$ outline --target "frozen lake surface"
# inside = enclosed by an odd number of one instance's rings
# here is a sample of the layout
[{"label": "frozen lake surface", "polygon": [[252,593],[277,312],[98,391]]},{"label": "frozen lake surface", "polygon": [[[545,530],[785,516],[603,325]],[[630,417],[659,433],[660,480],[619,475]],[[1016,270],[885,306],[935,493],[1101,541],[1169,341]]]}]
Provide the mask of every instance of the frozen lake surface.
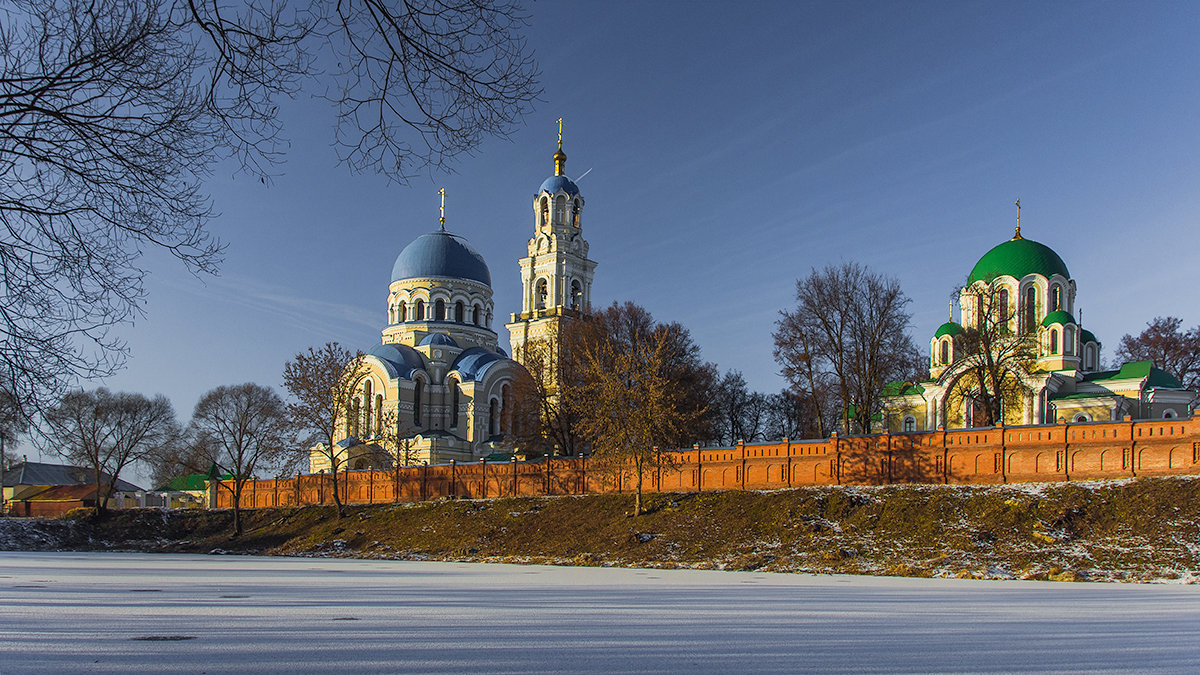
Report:
[{"label": "frozen lake surface", "polygon": [[587,568],[295,558],[93,553],[0,553],[0,673],[163,672],[637,672],[1197,672],[1200,668],[1200,587],[789,575],[743,572]]}]

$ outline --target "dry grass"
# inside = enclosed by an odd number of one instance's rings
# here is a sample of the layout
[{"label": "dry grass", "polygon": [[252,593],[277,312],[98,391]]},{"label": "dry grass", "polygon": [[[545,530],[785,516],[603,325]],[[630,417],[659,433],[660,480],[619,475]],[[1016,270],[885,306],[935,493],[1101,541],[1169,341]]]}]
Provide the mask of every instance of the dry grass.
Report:
[{"label": "dry grass", "polygon": [[1193,580],[1200,569],[1200,479],[1163,478],[1108,482],[986,487],[918,486],[807,488],[779,491],[649,495],[646,515],[631,517],[631,495],[443,501],[421,504],[350,507],[340,520],[331,507],[246,511],[245,535],[232,539],[231,511],[130,511],[94,523],[85,514],[25,525],[18,538],[13,521],[1,524],[0,547],[245,553],[601,565],[709,568],[772,571],[1066,580]]}]

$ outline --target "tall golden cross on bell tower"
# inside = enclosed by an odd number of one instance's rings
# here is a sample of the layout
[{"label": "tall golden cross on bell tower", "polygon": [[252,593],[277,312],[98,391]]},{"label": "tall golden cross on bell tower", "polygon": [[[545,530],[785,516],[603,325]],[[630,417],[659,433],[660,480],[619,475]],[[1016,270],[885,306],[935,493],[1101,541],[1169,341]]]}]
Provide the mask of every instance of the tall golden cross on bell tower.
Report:
[{"label": "tall golden cross on bell tower", "polygon": [[561,117],[557,119],[558,129],[558,148],[561,149],[562,145],[562,136],[563,118]]},{"label": "tall golden cross on bell tower", "polygon": [[1021,207],[1020,200],[1019,198],[1014,202],[1017,208],[1016,225],[1016,230],[1013,239],[1022,239],[1020,231],[1020,211]]},{"label": "tall golden cross on bell tower", "polygon": [[441,230],[445,232],[445,215],[444,217],[445,209],[445,189],[443,188],[439,190],[439,194],[441,199],[440,210],[440,217],[439,219]]}]

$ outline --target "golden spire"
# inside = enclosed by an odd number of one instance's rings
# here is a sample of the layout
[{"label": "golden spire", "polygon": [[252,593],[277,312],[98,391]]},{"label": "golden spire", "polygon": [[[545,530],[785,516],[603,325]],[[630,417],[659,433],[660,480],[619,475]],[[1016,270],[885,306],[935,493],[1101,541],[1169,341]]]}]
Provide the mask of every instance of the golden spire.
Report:
[{"label": "golden spire", "polygon": [[950,298],[948,302],[949,307],[948,314],[948,322],[953,322],[953,298]]},{"label": "golden spire", "polygon": [[439,190],[439,194],[441,198],[440,211],[440,217],[439,219],[441,230],[445,232],[445,189],[443,188]]},{"label": "golden spire", "polygon": [[567,157],[562,149],[562,134],[563,118],[559,117],[557,121],[558,125],[558,148],[553,158],[555,163],[554,175],[558,176],[562,175]]},{"label": "golden spire", "polygon": [[1023,238],[1020,231],[1020,200],[1019,198],[1014,202],[1017,208],[1016,227],[1015,234],[1012,240],[1019,240]]}]

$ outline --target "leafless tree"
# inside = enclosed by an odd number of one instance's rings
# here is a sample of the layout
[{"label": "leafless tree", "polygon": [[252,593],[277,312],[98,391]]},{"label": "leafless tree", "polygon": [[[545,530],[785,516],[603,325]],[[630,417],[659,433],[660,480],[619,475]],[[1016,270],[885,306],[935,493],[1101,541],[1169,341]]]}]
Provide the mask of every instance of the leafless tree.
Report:
[{"label": "leafless tree", "polygon": [[[881,389],[890,380],[907,376],[920,355],[907,332],[911,316],[906,310],[909,300],[902,291],[897,280],[875,274],[859,264],[851,262],[812,271],[808,277],[797,281],[797,305],[790,311],[782,311],[774,333],[776,359],[796,392],[806,392],[816,400],[825,387],[831,387],[840,401],[846,434],[850,432],[852,424],[865,433],[872,430],[872,417],[881,410]],[[819,411],[815,409],[813,414],[820,420]]]},{"label": "leafless tree", "polygon": [[[2,485],[5,471],[12,461],[12,452],[16,447],[20,438],[28,429],[28,421],[22,414],[22,410],[14,395],[5,388],[0,387],[0,485]],[[0,516],[7,514],[6,506],[2,490],[0,490]]]},{"label": "leafless tree", "polygon": [[1021,400],[1029,391],[1027,382],[1035,366],[1037,357],[1035,333],[1031,330],[1024,332],[1015,329],[1016,307],[1012,300],[1006,303],[999,287],[989,279],[973,283],[962,296],[974,307],[975,320],[956,339],[955,360],[951,368],[963,374],[950,395],[950,405],[960,405],[964,397],[972,398],[971,410],[977,419],[968,421],[974,426],[995,426],[1003,421],[1003,409],[1019,409]]},{"label": "leafless tree", "polygon": [[149,399],[139,393],[111,392],[103,387],[90,392],[80,391],[69,392],[44,414],[45,440],[74,465],[90,470],[97,489],[97,515],[103,515],[122,471],[131,464],[142,459],[162,446],[177,443],[181,432],[169,400],[161,394]]},{"label": "leafless tree", "polygon": [[234,537],[242,533],[240,506],[245,482],[253,479],[255,472],[276,462],[295,444],[283,401],[271,388],[252,383],[216,387],[203,395],[196,405],[189,428],[189,434],[203,464],[214,465],[222,472],[231,474],[231,480],[219,484],[231,493],[234,510]]},{"label": "leafless tree", "polygon": [[1127,334],[1123,336],[1115,354],[1117,362],[1149,360],[1178,379],[1186,388],[1200,389],[1200,325],[1186,331],[1181,330],[1182,320],[1175,317],[1156,317],[1143,332],[1136,336]]},{"label": "leafless tree", "polygon": [[202,185],[217,163],[231,157],[265,182],[287,148],[277,104],[311,87],[333,104],[334,141],[351,171],[378,171],[402,182],[424,168],[442,168],[490,134],[505,134],[527,112],[538,94],[536,69],[522,35],[527,19],[515,2],[480,0],[350,1],[334,3],[294,0],[11,0],[0,8],[0,348],[0,380],[9,382],[25,414],[46,407],[77,381],[111,374],[122,365],[127,351],[112,329],[138,315],[145,301],[143,251],[164,250],[196,274],[215,272],[224,248],[206,229],[214,208]]},{"label": "leafless tree", "polygon": [[513,442],[529,456],[558,454],[573,456],[582,451],[584,442],[580,434],[579,421],[580,407],[585,404],[579,397],[579,343],[583,336],[584,326],[581,320],[568,320],[561,324],[558,333],[546,339],[528,342],[515,357],[526,369],[514,380],[514,405]]},{"label": "leafless tree", "polygon": [[654,469],[670,465],[670,455],[658,450],[683,445],[681,439],[694,439],[707,411],[692,387],[699,381],[711,392],[714,367],[700,361],[698,351],[686,330],[678,324],[657,324],[646,310],[632,303],[615,304],[594,316],[582,327],[578,351],[580,400],[587,403],[580,407],[580,427],[598,467],[620,473],[632,467],[636,485],[634,513],[639,516],[643,512],[642,496],[645,477]]},{"label": "leafless tree", "polygon": [[762,393],[750,391],[743,375],[738,371],[728,371],[718,383],[712,405],[713,416],[719,430],[718,441],[724,444],[732,444],[740,440],[748,442],[760,440],[767,431],[767,425],[770,412],[768,397]]},{"label": "leafless tree", "polygon": [[823,417],[829,417],[829,411],[820,411],[815,418],[813,414],[814,406],[810,400],[790,389],[786,389],[778,393],[766,396],[767,415],[764,426],[766,438],[776,440],[784,438],[795,439],[816,438],[820,436],[819,426]]},{"label": "leafless tree", "polygon": [[287,417],[295,430],[301,434],[300,452],[307,455],[310,447],[315,447],[329,462],[334,499],[339,515],[344,511],[339,492],[339,474],[343,467],[342,449],[336,444],[344,438],[349,404],[357,385],[366,372],[363,353],[349,351],[336,342],[329,342],[319,349],[309,348],[284,365],[284,386],[291,398],[286,407]]}]

